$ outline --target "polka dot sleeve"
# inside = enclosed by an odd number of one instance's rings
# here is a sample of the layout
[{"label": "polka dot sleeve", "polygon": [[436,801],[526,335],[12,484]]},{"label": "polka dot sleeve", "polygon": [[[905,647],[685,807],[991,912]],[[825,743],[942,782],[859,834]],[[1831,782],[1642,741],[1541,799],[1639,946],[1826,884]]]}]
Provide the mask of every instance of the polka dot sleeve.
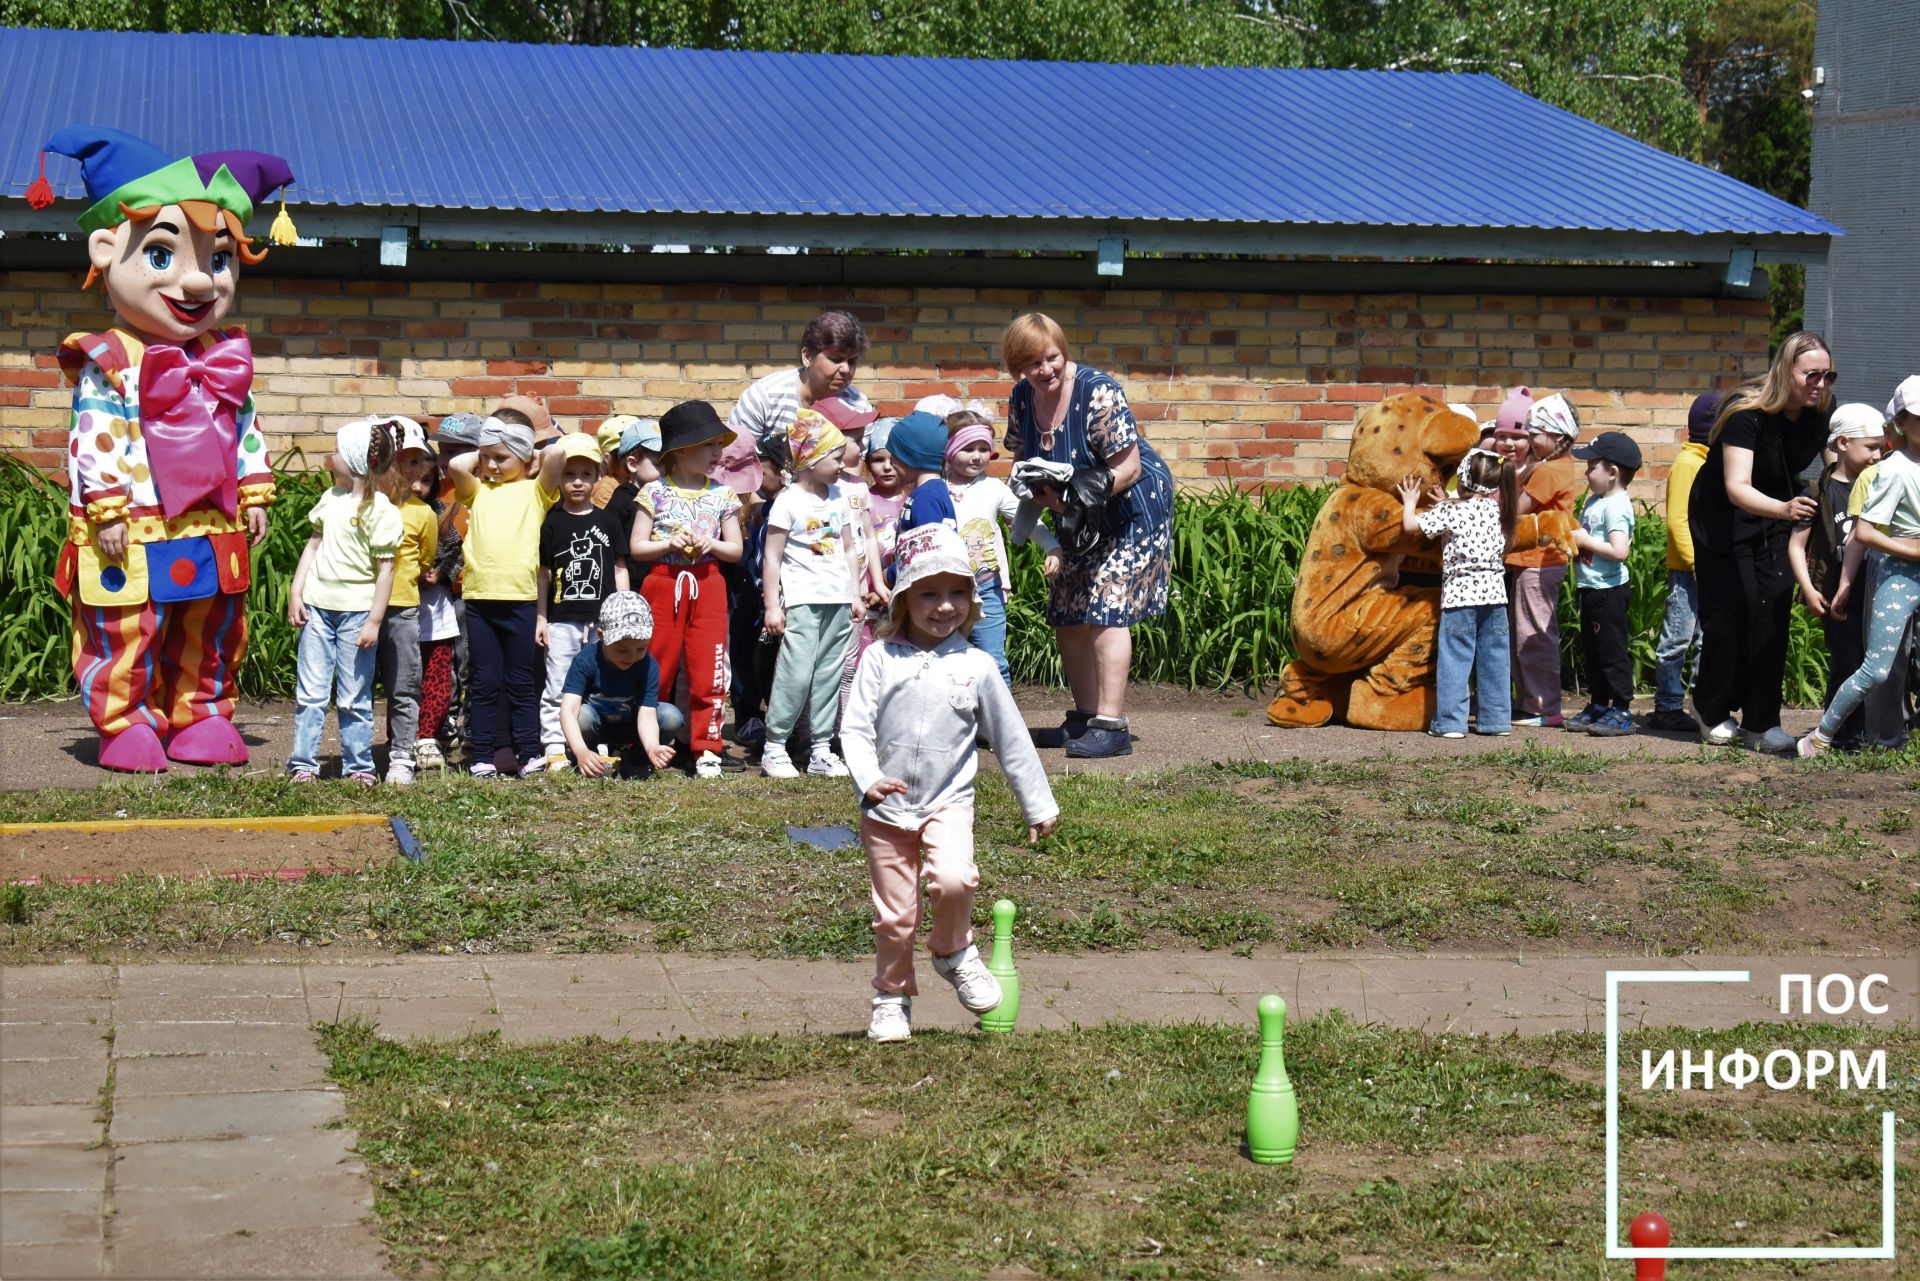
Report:
[{"label": "polka dot sleeve", "polygon": [[70,430],[69,464],[73,503],[82,507],[104,499],[127,496],[131,493],[132,467],[126,403],[97,364],[89,361],[80,372],[73,393],[73,412]]}]

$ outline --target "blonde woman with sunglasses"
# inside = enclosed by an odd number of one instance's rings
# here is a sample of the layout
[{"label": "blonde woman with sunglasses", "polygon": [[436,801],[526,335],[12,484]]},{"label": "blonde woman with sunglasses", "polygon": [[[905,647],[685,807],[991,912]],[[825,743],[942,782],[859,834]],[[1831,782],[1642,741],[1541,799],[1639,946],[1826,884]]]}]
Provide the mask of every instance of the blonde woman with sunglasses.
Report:
[{"label": "blonde woman with sunglasses", "polygon": [[1796,583],[1786,551],[1794,525],[1815,516],[1815,501],[1804,494],[1799,476],[1818,459],[1826,441],[1837,373],[1830,349],[1820,336],[1800,331],[1783,342],[1764,377],[1734,390],[1722,405],[1709,438],[1709,452],[1694,481],[1687,517],[1694,541],[1703,643],[1694,686],[1694,709],[1708,744],[1731,745],[1741,734],[1760,751],[1792,753],[1796,741],[1779,727],[1790,610]]}]

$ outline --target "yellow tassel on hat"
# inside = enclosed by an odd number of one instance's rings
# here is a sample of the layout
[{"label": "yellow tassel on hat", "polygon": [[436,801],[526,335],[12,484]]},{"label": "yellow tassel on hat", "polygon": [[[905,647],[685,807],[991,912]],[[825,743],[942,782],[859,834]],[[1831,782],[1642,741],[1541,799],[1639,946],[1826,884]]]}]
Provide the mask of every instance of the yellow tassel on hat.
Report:
[{"label": "yellow tassel on hat", "polygon": [[269,241],[276,246],[294,246],[298,240],[298,232],[286,208],[284,188],[281,193],[281,205],[269,229]]}]

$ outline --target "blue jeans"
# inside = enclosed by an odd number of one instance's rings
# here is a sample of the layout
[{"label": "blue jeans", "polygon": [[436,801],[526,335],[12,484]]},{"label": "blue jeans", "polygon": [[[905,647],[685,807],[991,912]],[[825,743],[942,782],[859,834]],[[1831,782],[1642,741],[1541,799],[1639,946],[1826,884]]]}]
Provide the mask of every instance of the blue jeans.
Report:
[{"label": "blue jeans", "polygon": [[1693,572],[1669,569],[1668,574],[1668,593],[1662,629],[1656,649],[1656,711],[1683,711],[1688,685],[1688,660],[1690,653],[1696,654],[1701,641],[1698,619],[1698,590]]},{"label": "blue jeans", "polygon": [[1436,733],[1466,732],[1467,725],[1470,673],[1474,678],[1478,732],[1491,735],[1511,729],[1509,630],[1506,605],[1483,605],[1442,609],[1438,633],[1437,704],[1431,730]]},{"label": "blue jeans", "polygon": [[339,611],[309,607],[297,646],[297,689],[293,748],[288,759],[289,772],[319,772],[317,756],[330,694],[338,710],[343,775],[374,772],[372,690],[378,649],[357,647],[357,636],[367,620],[367,611]]},{"label": "blue jeans", "polygon": [[972,644],[994,658],[1003,681],[1011,688],[1010,670],[1006,655],[1007,611],[1005,598],[998,579],[977,583],[977,591],[982,603],[982,616],[972,629],[970,637]]}]

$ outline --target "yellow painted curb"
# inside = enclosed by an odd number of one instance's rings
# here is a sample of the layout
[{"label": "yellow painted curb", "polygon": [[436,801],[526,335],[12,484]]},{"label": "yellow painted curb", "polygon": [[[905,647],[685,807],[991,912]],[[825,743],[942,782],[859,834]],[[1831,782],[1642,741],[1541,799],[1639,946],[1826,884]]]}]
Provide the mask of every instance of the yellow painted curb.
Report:
[{"label": "yellow painted curb", "polygon": [[225,818],[123,819],[43,823],[0,823],[0,835],[16,836],[44,832],[98,832],[184,828],[293,832],[333,831],[350,827],[388,825],[388,817],[377,814],[342,814]]}]

